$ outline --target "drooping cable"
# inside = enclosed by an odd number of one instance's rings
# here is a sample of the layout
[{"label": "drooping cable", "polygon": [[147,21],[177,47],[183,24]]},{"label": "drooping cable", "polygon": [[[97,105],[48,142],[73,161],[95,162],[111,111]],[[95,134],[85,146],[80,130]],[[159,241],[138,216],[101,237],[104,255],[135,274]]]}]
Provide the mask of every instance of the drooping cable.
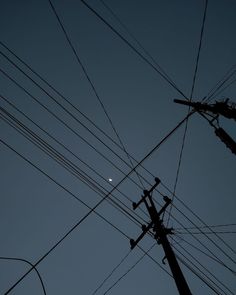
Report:
[{"label": "drooping cable", "polygon": [[29,265],[34,268],[35,271],[40,281],[42,287],[43,293],[45,295],[47,295],[46,290],[42,277],[39,272],[37,268],[35,267],[34,266],[31,262],[25,259],[14,257],[6,257],[0,256],[0,260],[17,261],[23,262]]}]

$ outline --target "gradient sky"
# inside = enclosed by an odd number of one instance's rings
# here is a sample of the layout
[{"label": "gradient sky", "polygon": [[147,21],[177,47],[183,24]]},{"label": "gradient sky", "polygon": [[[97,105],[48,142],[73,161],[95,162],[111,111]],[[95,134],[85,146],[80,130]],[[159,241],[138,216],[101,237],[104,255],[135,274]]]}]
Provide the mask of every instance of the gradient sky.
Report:
[{"label": "gradient sky", "polygon": [[[186,116],[187,108],[173,103],[173,98],[184,99],[181,95],[122,41],[79,0],[54,0],[53,3],[64,26],[128,152],[139,161]],[[11,59],[130,165],[125,154],[33,74],[1,45],[6,45],[67,98],[76,107],[116,141],[118,141],[101,106],[68,44],[48,1],[1,0],[0,8],[0,51]],[[21,258],[35,263],[79,220],[87,213],[88,209],[7,147],[1,143],[1,158],[0,256]],[[8,100],[104,177],[100,178],[72,155],[61,147],[0,97],[0,105],[99,183],[108,191],[121,180],[131,169],[70,116],[18,70],[1,54],[0,94]],[[105,1],[189,99],[190,95],[205,4],[204,0],[183,0],[115,1]],[[203,118],[196,114],[190,118],[176,192],[178,197],[209,225],[231,224],[235,223],[236,166],[235,157],[215,135],[214,130]],[[41,275],[48,295],[77,294],[90,295],[129,251],[129,240],[95,214],[91,214],[83,223],[64,240],[37,268]],[[197,101],[202,99],[235,64],[236,43],[235,39],[236,17],[236,0],[209,0],[193,99]],[[0,129],[1,139],[92,208],[102,197],[72,175],[1,119]],[[148,257],[144,257],[140,263],[111,290],[109,294],[178,294],[173,279]],[[144,162],[144,166],[173,191],[184,128],[183,124],[169,139]],[[224,289],[227,294],[236,294],[235,276],[226,268],[193,248],[175,235],[174,240],[187,250],[233,292]],[[135,239],[141,233],[141,229],[106,201],[98,207],[97,211],[128,236]],[[17,261],[0,260],[0,294],[4,294],[29,268],[27,264]],[[214,254],[228,267],[235,270],[236,255],[221,241],[211,234],[217,248],[204,235],[197,235],[198,239]],[[99,0],[86,1],[141,52],[146,56],[142,50]],[[37,275],[32,271],[10,294],[44,294]],[[97,294],[102,294],[144,254],[136,247],[124,262]],[[215,294],[186,268],[182,266],[185,275],[193,294]],[[192,227],[190,220],[199,226],[203,225],[175,198],[174,203],[179,210],[188,216],[189,220],[173,207],[172,214],[186,227]],[[142,189],[127,179],[118,188],[133,201],[138,201],[142,194]],[[59,118],[75,131],[72,132],[5,76],[2,71],[7,73]],[[235,121],[220,118],[220,124],[236,140]],[[157,244],[149,254],[169,272],[168,265],[162,265],[163,251]],[[214,99],[229,98],[236,103],[234,83]],[[121,172],[104,159],[75,134],[79,134],[117,166]],[[235,234],[220,234],[221,238],[234,249],[236,245]],[[207,252],[205,248],[187,233],[181,236],[201,250]],[[147,235],[139,245],[147,251],[155,241]],[[139,167],[137,171],[153,185],[154,178]],[[113,194],[131,209],[133,205],[117,191]],[[180,227],[171,216],[169,225],[176,229]],[[235,226],[215,229],[235,232]],[[153,197],[163,204],[161,195],[155,192]],[[163,194],[172,195],[161,185],[160,190]],[[132,174],[132,179],[139,184],[137,176]],[[142,211],[137,213],[147,220]],[[149,189],[150,185],[146,183],[144,188]],[[220,247],[228,256],[222,253]]]}]

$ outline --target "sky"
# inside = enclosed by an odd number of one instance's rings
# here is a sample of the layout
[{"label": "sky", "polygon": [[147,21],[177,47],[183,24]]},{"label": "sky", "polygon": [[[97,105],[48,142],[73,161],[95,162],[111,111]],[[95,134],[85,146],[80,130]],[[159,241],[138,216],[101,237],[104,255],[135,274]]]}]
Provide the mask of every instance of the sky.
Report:
[{"label": "sky", "polygon": [[[121,146],[120,139],[127,152],[138,162],[142,161],[187,115],[187,107],[173,103],[174,99],[190,99],[205,7],[205,0],[132,1],[98,0],[85,1],[115,29],[119,36],[80,0],[52,0],[54,11],[48,0],[32,1],[1,0],[0,5],[0,105],[1,115],[0,132],[1,136],[0,155],[1,166],[0,229],[0,294],[5,294],[31,267],[24,261],[4,259],[9,258],[25,259],[36,266],[44,285],[46,294],[75,294],[92,295],[110,273],[111,275],[95,294],[178,294],[168,264],[163,264],[164,251],[150,235],[146,235],[135,249],[130,252],[129,238],[136,239],[142,231],[141,224],[146,224],[150,221],[143,203],[140,210],[132,211],[132,203],[140,200],[144,189],[150,189],[155,182],[154,177],[158,177],[162,182],[153,193],[158,211],[164,205],[163,194],[172,199],[185,127],[184,123],[143,161],[136,171],[140,176],[133,172],[131,163]],[[164,216],[164,225],[173,228],[173,234],[168,237],[175,252],[181,258],[179,262],[191,290],[192,294],[236,294],[235,271],[236,252],[235,225],[236,164],[235,156],[215,135],[214,130],[204,118],[196,113],[189,118],[173,205],[170,218],[167,210]],[[207,8],[194,90],[192,97],[193,101],[201,101],[225,77],[232,75],[225,85],[235,80],[236,24],[236,0],[209,0]],[[37,272],[33,270],[8,294],[45,294]],[[235,83],[228,87],[211,98],[211,103],[228,98],[236,104]],[[219,124],[236,140],[235,121],[219,117]],[[92,212],[49,254],[38,262],[59,240],[95,206],[96,213]],[[153,68],[160,66],[174,83],[170,83]],[[55,15],[55,10],[76,53],[76,57]],[[210,287],[180,261],[185,262],[206,280]],[[110,192],[104,201],[100,201]]]}]

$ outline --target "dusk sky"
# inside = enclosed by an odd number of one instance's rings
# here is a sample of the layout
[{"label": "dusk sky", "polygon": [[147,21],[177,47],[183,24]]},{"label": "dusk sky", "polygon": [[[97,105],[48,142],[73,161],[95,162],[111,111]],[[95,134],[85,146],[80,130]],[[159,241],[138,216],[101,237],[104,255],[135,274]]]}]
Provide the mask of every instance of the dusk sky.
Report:
[{"label": "dusk sky", "polygon": [[[151,235],[146,235],[135,249],[130,251],[129,238],[136,239],[142,232],[141,225],[150,222],[144,203],[134,212],[131,204],[140,200],[144,189],[149,190],[155,182],[154,176],[162,180],[153,194],[158,212],[164,204],[163,195],[173,198],[173,203],[162,217],[164,225],[174,229],[169,237],[192,294],[236,294],[236,214],[236,165],[235,156],[215,134],[214,129],[200,114],[194,113],[189,118],[180,162],[180,156],[186,121],[162,143],[158,145],[187,115],[189,107],[173,103],[174,99],[215,102],[227,99],[236,104],[236,0],[151,0],[145,1],[85,0],[31,0],[0,0],[0,130],[1,138],[0,153],[1,175],[0,220],[0,294],[24,295],[29,294],[65,295],[124,294],[179,294],[167,262],[163,264],[164,252]],[[220,117],[217,127],[224,128],[236,142],[236,121]],[[50,251],[78,222],[80,222],[59,245]],[[36,266],[38,274],[34,269],[27,274],[31,267],[27,261]],[[132,167],[142,161],[134,172]],[[13,285],[25,275],[16,286]],[[89,212],[95,206],[95,212]]]}]

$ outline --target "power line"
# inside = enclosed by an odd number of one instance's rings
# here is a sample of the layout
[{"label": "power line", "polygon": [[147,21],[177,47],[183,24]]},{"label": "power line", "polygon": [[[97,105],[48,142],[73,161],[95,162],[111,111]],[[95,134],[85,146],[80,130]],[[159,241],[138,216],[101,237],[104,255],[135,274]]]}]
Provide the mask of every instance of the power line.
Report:
[{"label": "power line", "polygon": [[[230,292],[230,294],[234,295],[234,293],[221,281],[208,269],[198,260],[200,259],[197,259],[185,248],[181,245],[180,244],[180,243],[173,238],[173,239],[175,242],[175,248],[176,250],[176,245],[177,245],[184,251],[185,251],[189,256],[190,257],[208,273],[222,286]],[[211,282],[215,283],[211,280],[210,278]],[[221,291],[225,292],[221,289],[220,287]]]},{"label": "power line", "polygon": [[[191,102],[192,98],[194,91],[199,62],[200,54],[202,46],[203,32],[204,32],[206,16],[207,8],[208,4],[208,0],[206,0],[205,3],[204,13],[202,23],[200,37],[198,49],[197,54],[196,62],[193,79],[191,91],[190,96],[190,100]],[[167,226],[168,226],[171,212],[173,204],[179,177],[180,169],[182,161],[184,147],[186,139],[187,132],[188,126],[188,120],[186,120],[185,125],[185,127],[182,142],[178,163],[176,176],[174,185],[174,189],[172,197],[172,201],[170,206],[168,219],[167,222]],[[188,109],[188,115],[190,112],[190,106]]]},{"label": "power line", "polygon": [[[53,12],[57,19],[60,26],[69,45],[76,58],[77,61],[81,67],[91,87],[105,114],[117,138],[128,158],[133,169],[133,163],[121,139],[121,138],[118,133],[112,120],[111,121],[111,117],[108,113],[102,100],[95,87],[95,86],[90,77],[87,70],[81,60],[66,30],[64,25],[57,12],[56,9],[51,0],[48,0],[49,3],[53,11]],[[138,174],[137,172],[136,174],[140,182],[144,189],[144,186],[141,179]]]},{"label": "power line", "polygon": [[[214,231],[204,222],[202,218],[200,218],[198,214],[197,214],[188,206],[175,194],[175,197],[188,211],[204,225],[210,231],[214,233]],[[235,250],[227,243],[217,234],[215,232],[215,236],[229,249],[234,253],[235,253]],[[161,184],[165,189],[171,193],[173,192],[167,187],[167,186],[162,183]],[[201,228],[195,224],[196,223],[191,222],[195,227],[196,228],[200,231],[201,231]],[[177,207],[175,208],[178,210],[179,210],[180,213],[184,215],[181,211],[181,210],[177,209]],[[185,231],[186,230],[188,229],[184,227]]]},{"label": "power line", "polygon": [[[181,236],[180,236],[177,234],[174,235],[179,238],[179,239],[187,244],[191,247],[198,251],[206,256],[219,264],[224,267],[226,266],[220,261],[214,257],[210,255],[201,249],[197,247],[195,247],[197,246],[193,244],[186,240]],[[236,271],[235,271],[232,269],[230,269],[232,274],[235,275],[236,275]]]},{"label": "power line", "polygon": [[147,251],[143,253],[143,254],[129,269],[113,283],[103,294],[104,295],[109,293],[118,283],[128,275],[128,273],[132,271],[143,259],[153,248],[156,244],[156,241]]},{"label": "power line", "polygon": [[[65,238],[79,226],[82,222],[88,218],[90,214],[96,210],[103,202],[117,187],[121,185],[128,176],[132,174],[132,172],[148,158],[161,144],[179,128],[192,113],[191,114],[187,116],[177,124],[177,126],[173,129],[154,147],[134,168],[130,170],[130,172],[125,175],[112,190],[99,201],[95,206],[91,207],[90,207],[84,203],[86,207],[90,209],[87,214],[86,214],[67,232],[53,247],[36,262],[34,266],[36,266],[55,249]],[[74,197],[75,195],[72,193],[66,188],[60,184],[40,169],[34,165],[33,165],[36,169],[40,171],[46,176],[50,178],[50,179],[64,190]],[[31,272],[33,268],[32,268],[22,276],[5,294],[6,295],[13,289]],[[0,139],[1,143],[2,143],[17,154],[22,157],[20,154],[4,141]],[[24,158],[29,164],[30,162],[24,156]],[[104,217],[101,218],[104,219]]]},{"label": "power line", "polygon": [[85,1],[83,0],[79,0],[94,14],[108,27],[126,44],[144,61],[150,66],[166,81],[180,94],[185,98],[187,99],[187,98],[184,93],[173,84],[160,70],[156,67],[141,53],[125,38],[110,24],[97,12]]},{"label": "power line", "polygon": [[44,283],[43,282],[42,278],[37,268],[29,261],[25,259],[13,257],[6,257],[0,256],[0,260],[4,260],[17,261],[23,262],[31,266],[35,271],[40,281],[44,295],[47,295]]},{"label": "power line", "polygon": [[171,78],[169,77],[165,71],[158,63],[151,54],[147,50],[144,46],[130,30],[124,23],[120,18],[109,5],[102,0],[99,1],[102,3],[102,4],[111,14],[124,29],[128,34],[136,43],[150,59],[163,74],[164,75],[165,75],[168,80],[172,82],[175,87],[178,88],[177,86]]},{"label": "power line", "polygon": [[[108,191],[96,181],[90,177],[77,166],[67,159],[60,153],[53,148],[53,147],[48,144],[32,131],[30,130],[22,123],[1,107],[0,108],[1,111],[13,120],[13,123],[3,115],[1,113],[0,115],[3,119],[5,121],[22,134],[26,138],[44,152],[53,159],[64,168],[95,192],[102,198]],[[112,193],[111,196],[107,199],[108,203],[109,203],[136,224],[141,225],[142,223],[136,218],[131,214],[127,211],[131,211],[133,213],[131,209],[123,203],[116,197]],[[144,221],[139,215],[135,214],[138,217]],[[19,129],[18,124],[21,128],[23,129]],[[120,202],[124,207],[119,204]],[[78,200],[78,198],[75,199]]]}]

